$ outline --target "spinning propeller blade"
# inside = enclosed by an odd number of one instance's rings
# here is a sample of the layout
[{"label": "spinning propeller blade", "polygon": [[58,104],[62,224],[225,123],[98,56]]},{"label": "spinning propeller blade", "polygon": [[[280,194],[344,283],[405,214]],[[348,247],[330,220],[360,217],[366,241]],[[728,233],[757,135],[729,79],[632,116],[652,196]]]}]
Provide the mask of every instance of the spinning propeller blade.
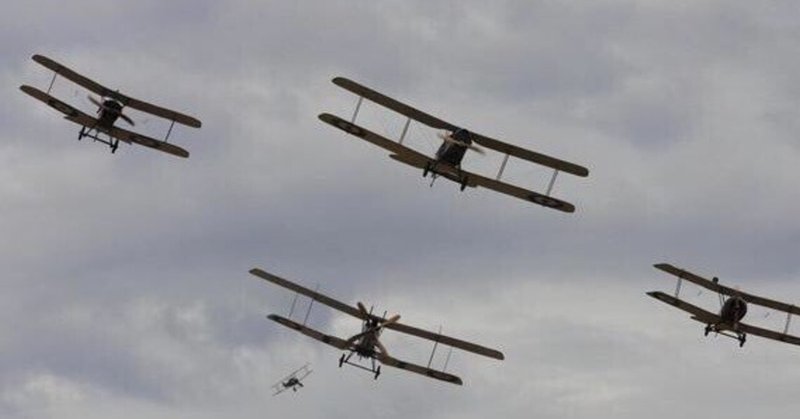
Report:
[{"label": "spinning propeller blade", "polygon": [[360,312],[366,316],[370,315],[364,304],[360,302],[357,302],[357,307]]},{"label": "spinning propeller blade", "polygon": [[[377,325],[367,329],[349,338],[347,341],[348,344],[352,344],[359,339],[363,337],[380,331],[386,326],[397,322],[400,320],[401,316],[397,314],[377,324]],[[358,304],[360,309],[364,306],[359,303]]]},{"label": "spinning propeller blade", "polygon": [[119,116],[129,124],[132,126],[135,126],[135,124],[133,120],[129,117],[121,112],[120,112]]},{"label": "spinning propeller blade", "polygon": [[102,102],[91,95],[87,95],[87,98],[95,105],[101,108],[103,107],[103,106]]},{"label": "spinning propeller blade", "polygon": [[388,356],[389,354],[387,350],[383,344],[378,340],[375,341],[375,342],[380,351],[383,356]]}]

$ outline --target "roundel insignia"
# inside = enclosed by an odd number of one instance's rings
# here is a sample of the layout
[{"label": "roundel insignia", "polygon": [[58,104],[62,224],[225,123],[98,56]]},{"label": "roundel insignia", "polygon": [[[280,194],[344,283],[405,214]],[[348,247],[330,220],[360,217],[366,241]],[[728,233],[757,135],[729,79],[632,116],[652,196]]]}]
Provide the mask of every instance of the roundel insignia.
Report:
[{"label": "roundel insignia", "polygon": [[535,195],[531,197],[531,201],[543,206],[553,208],[558,208],[563,206],[563,203],[559,200],[547,196],[541,195]]},{"label": "roundel insignia", "polygon": [[48,99],[48,105],[70,117],[77,117],[78,113],[75,109],[65,103],[58,100],[54,98]]},{"label": "roundel insignia", "polygon": [[336,119],[336,126],[342,130],[352,135],[359,137],[364,137],[365,133],[363,129],[353,124],[341,119]]}]

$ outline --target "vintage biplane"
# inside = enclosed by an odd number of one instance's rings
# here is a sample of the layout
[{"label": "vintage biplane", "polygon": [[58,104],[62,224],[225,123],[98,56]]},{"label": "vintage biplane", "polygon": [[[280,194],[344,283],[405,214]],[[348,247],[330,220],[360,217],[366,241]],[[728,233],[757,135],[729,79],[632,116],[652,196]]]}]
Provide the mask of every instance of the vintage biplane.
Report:
[{"label": "vintage biplane", "polygon": [[[671,265],[662,263],[653,266],[678,278],[677,284],[674,296],[659,291],[647,292],[648,295],[689,313],[693,319],[706,325],[704,332],[706,336],[712,332],[721,335],[737,339],[740,347],[745,344],[747,333],[800,346],[800,338],[789,334],[789,329],[792,315],[800,314],[800,307],[742,292],[736,289],[721,285],[717,276],[710,280]],[[679,299],[679,296],[683,279],[717,293],[720,301],[720,311],[716,314]],[[750,325],[742,322],[747,312],[748,303],[787,313],[784,329],[780,332]]]},{"label": "vintage biplane", "polygon": [[[472,343],[436,333],[399,323],[400,315],[388,317],[375,315],[360,302],[354,307],[292,282],[259,269],[255,267],[250,273],[269,282],[296,292],[289,315],[290,318],[297,301],[297,294],[311,298],[303,323],[299,323],[276,314],[267,315],[269,319],[312,338],[344,351],[339,360],[340,367],[346,364],[368,371],[377,379],[381,372],[378,363],[417,373],[439,380],[461,385],[462,379],[445,371],[450,358],[450,352],[441,371],[430,367],[437,347],[441,344],[497,359],[503,360],[504,356],[501,352]],[[392,330],[433,341],[434,345],[427,367],[399,360],[391,356],[379,338],[384,329]],[[315,301],[361,320],[362,327],[360,332],[345,339],[323,333],[308,327],[306,323],[312,306]],[[369,359],[368,367],[352,359],[355,354],[359,360]]]},{"label": "vintage biplane", "polygon": [[[574,212],[575,208],[572,204],[550,196],[559,171],[582,177],[588,176],[589,172],[585,167],[490,138],[455,125],[423,112],[346,78],[335,77],[333,83],[355,94],[359,97],[353,116],[349,121],[328,113],[319,114],[319,119],[356,137],[360,138],[389,151],[392,159],[423,170],[423,178],[430,173],[434,181],[439,176],[449,179],[459,184],[462,191],[469,187],[483,187],[544,206],[569,213]],[[404,116],[408,119],[397,142],[356,124],[356,118],[364,98]],[[553,169],[553,174],[544,193],[535,192],[500,181],[510,156],[529,161]],[[462,168],[462,161],[467,151],[472,150],[482,154],[483,150],[479,146],[494,150],[505,155],[495,178],[491,178],[467,171]],[[439,136],[443,141],[433,157],[428,156],[403,145],[412,120],[439,131]]]},{"label": "vintage biplane", "polygon": [[[42,55],[33,55],[32,60],[55,72],[46,92],[27,85],[19,87],[22,91],[65,115],[64,118],[82,126],[77,139],[89,138],[108,145],[113,153],[117,150],[120,141],[131,144],[138,144],[181,157],[188,157],[190,153],[182,148],[167,142],[175,123],[197,128],[201,128],[201,122],[195,118],[130,97],[105,87],[94,81]],[[93,117],[50,95],[51,90],[58,75],[59,75],[100,96],[100,99],[89,95],[89,100],[98,107],[97,116]],[[159,140],[115,126],[115,122],[120,118],[133,127],[134,121],[122,112],[125,107],[134,109],[172,121],[163,140]]]},{"label": "vintage biplane", "polygon": [[299,368],[288,375],[272,386],[274,392],[273,396],[280,394],[289,389],[296,393],[298,387],[304,387],[302,381],[314,371],[309,368],[310,364],[306,364],[300,368]]}]

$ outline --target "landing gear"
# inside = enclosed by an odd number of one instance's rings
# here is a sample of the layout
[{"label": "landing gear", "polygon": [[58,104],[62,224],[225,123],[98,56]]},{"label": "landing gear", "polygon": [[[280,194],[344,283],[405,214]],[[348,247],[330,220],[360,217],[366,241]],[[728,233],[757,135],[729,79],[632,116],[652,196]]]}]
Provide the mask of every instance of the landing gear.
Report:
[{"label": "landing gear", "polygon": [[460,191],[463,192],[467,186],[468,182],[468,177],[464,176],[461,181],[460,184]]},{"label": "landing gear", "polygon": [[712,326],[710,324],[706,326],[704,332],[704,336],[708,336],[709,334],[712,330]]},{"label": "landing gear", "polygon": [[745,344],[746,340],[746,335],[744,334],[740,334],[738,337],[739,345],[740,349]]},{"label": "landing gear", "polygon": [[380,366],[377,366],[376,371],[375,369],[374,379],[377,380],[380,374],[381,370]]},{"label": "landing gear", "polygon": [[428,163],[423,170],[423,177],[427,177],[427,176],[431,169],[431,165],[432,164]]},{"label": "landing gear", "polygon": [[83,126],[78,134],[78,139],[79,141],[87,137],[105,144],[109,146],[113,155],[115,153],[119,145],[119,139],[108,135],[108,140],[100,137],[101,132],[94,127]]},{"label": "landing gear", "polygon": [[345,361],[345,354],[342,354],[339,360],[339,367],[341,368]]}]

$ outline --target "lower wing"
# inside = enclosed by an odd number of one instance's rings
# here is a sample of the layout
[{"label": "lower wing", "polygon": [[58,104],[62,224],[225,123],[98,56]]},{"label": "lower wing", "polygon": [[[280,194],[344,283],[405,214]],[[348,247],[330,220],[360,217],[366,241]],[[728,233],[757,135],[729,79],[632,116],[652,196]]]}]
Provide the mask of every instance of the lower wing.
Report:
[{"label": "lower wing", "polygon": [[24,85],[20,87],[23,92],[55,109],[65,115],[65,118],[80,125],[90,127],[96,125],[98,120],[86,114],[66,103],[42,91],[30,86]]},{"label": "lower wing", "polygon": [[445,163],[434,160],[418,153],[419,155],[397,153],[389,156],[393,159],[424,170],[429,169],[446,178],[470,187],[480,186],[511,196],[564,212],[571,213],[575,211],[574,205],[564,201],[532,191],[470,172],[456,168]]},{"label": "lower wing", "polygon": [[134,143],[154,149],[180,157],[187,158],[189,157],[189,152],[182,148],[172,144],[139,134],[117,127],[112,127],[108,132],[108,134],[122,141],[129,143]]},{"label": "lower wing", "polygon": [[341,350],[348,350],[350,346],[346,341],[337,337],[325,334],[285,318],[275,314],[271,314],[266,317],[282,325],[295,330],[305,335],[322,342]]},{"label": "lower wing", "polygon": [[349,134],[362,139],[387,150],[395,154],[410,155],[417,157],[428,158],[423,154],[418,152],[397,142],[388,139],[367,129],[354,124],[336,116],[331,114],[323,113],[318,116],[320,120]]},{"label": "lower wing", "polygon": [[435,379],[458,385],[463,385],[462,380],[457,376],[436,370],[403,361],[387,356],[380,356],[378,359],[382,364],[417,373]]},{"label": "lower wing", "polygon": [[719,324],[722,320],[719,316],[703,309],[672,296],[671,296],[659,291],[654,291],[652,292],[648,292],[647,295],[687,312],[691,314],[691,318],[700,322],[708,324]]},{"label": "lower wing", "polygon": [[800,337],[795,336],[766,329],[757,327],[742,323],[739,323],[738,327],[740,331],[750,334],[770,339],[788,343],[796,345],[800,345]]}]

